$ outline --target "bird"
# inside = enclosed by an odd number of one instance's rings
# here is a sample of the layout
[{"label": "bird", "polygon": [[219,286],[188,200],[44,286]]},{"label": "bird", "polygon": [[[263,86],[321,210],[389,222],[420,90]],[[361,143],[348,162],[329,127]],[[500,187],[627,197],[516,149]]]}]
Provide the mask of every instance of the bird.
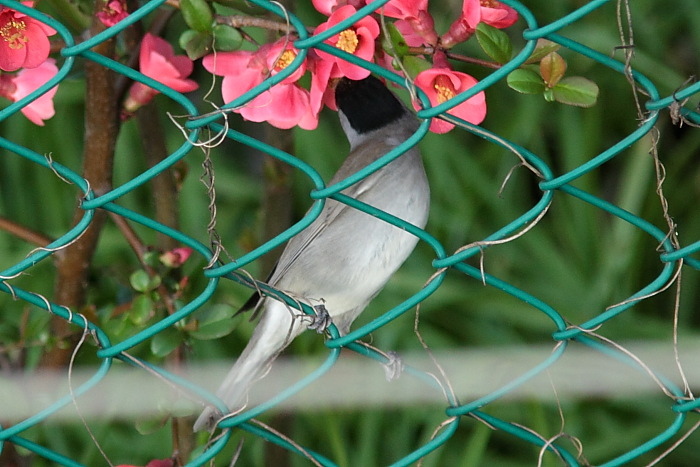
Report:
[{"label": "bird", "polygon": [[[398,227],[328,197],[319,216],[308,226],[288,242],[266,284],[326,314],[342,335],[347,334],[351,325],[409,256],[418,242],[417,237]],[[341,126],[350,144],[350,152],[328,185],[339,182],[362,169],[399,145],[417,131],[420,122],[379,79],[371,75],[360,81],[342,77],[335,86],[335,96]],[[250,339],[216,393],[233,413],[247,406],[247,395],[252,385],[266,375],[275,359],[308,325],[293,308],[272,297],[254,296],[261,316]],[[340,192],[421,228],[426,225],[429,213],[430,189],[419,149],[414,146],[389,164]],[[195,422],[194,431],[212,430],[224,414],[209,405]]]}]

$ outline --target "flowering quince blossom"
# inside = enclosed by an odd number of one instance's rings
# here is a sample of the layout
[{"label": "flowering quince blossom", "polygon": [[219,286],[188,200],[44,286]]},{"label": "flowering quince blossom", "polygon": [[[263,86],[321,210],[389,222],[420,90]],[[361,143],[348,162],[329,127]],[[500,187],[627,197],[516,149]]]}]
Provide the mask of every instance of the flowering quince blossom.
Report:
[{"label": "flowering quince blossom", "polygon": [[[210,72],[224,77],[222,84],[222,95],[224,102],[229,103],[261,83],[269,76],[274,76],[291,64],[299,53],[287,39],[283,38],[272,44],[267,44],[254,51],[221,52],[204,57],[202,66]],[[296,82],[306,71],[306,60],[291,75],[236,110],[244,119],[256,122],[267,122],[278,128],[287,129],[297,125],[304,129],[315,129],[318,123],[318,113],[311,110],[309,91],[300,87]]]},{"label": "flowering quince blossom", "polygon": [[[41,22],[8,7],[0,6],[0,69],[6,71],[13,71],[23,68],[36,68],[46,61],[50,51],[50,43],[48,37],[56,33],[54,29]],[[29,7],[33,7],[33,1],[23,1],[22,4]]]},{"label": "flowering quince blossom", "polygon": [[[179,92],[190,92],[198,88],[198,84],[194,81],[186,78],[193,72],[193,62],[186,55],[175,55],[172,46],[162,38],[146,33],[142,41],[139,58],[139,65],[141,73]],[[139,82],[131,86],[125,105],[127,111],[132,112],[149,102],[159,92]]]},{"label": "flowering quince blossom", "polygon": [[480,21],[496,28],[502,29],[512,26],[518,19],[518,14],[514,9],[496,0],[465,0],[463,7],[463,12],[467,3],[470,8],[474,8],[474,4],[478,5],[479,12],[481,17]]},{"label": "flowering quince blossom", "polygon": [[[443,67],[445,68],[434,68],[422,71],[416,76],[415,84],[426,93],[432,106],[436,106],[445,102],[462,92],[474,86],[478,81],[470,75]],[[471,98],[449,110],[449,114],[453,115],[473,124],[480,124],[486,116],[486,110],[485,93],[481,91]],[[433,118],[430,127],[430,131],[441,134],[450,131],[455,125],[441,119]],[[415,102],[414,107],[419,108]]]},{"label": "flowering quince blossom", "polygon": [[[371,62],[375,52],[375,39],[379,36],[380,28],[375,18],[368,16],[359,20],[349,28],[344,30],[324,42],[358,57]],[[344,76],[354,80],[363,79],[370,75],[370,71],[360,66],[352,64],[343,59],[327,53],[317,50],[318,57],[332,65],[330,76],[334,78]],[[314,34],[318,34],[327,30],[356,13],[356,9],[350,5],[346,5],[334,10],[327,21],[321,24],[315,29]]]},{"label": "flowering quince blossom", "polygon": [[[37,67],[29,69],[22,69],[18,74],[4,74],[0,75],[0,96],[4,97],[15,102],[25,97],[47,82],[57,74],[58,70],[54,59],[49,58]],[[54,114],[53,98],[58,88],[54,87],[20,110],[33,123],[40,126],[44,126],[44,120],[51,118]]]},{"label": "flowering quince blossom", "polygon": [[481,22],[500,29],[508,27],[514,24],[518,18],[517,12],[512,8],[496,0],[464,0],[460,17],[453,23],[448,31],[441,39],[441,45],[446,48],[449,48],[468,39],[474,32],[478,24]]},{"label": "flowering quince blossom", "polygon": [[129,14],[127,10],[126,0],[111,0],[104,6],[102,10],[96,13],[96,16],[107,28],[116,25],[120,21],[126,18]]},{"label": "flowering quince blossom", "polygon": [[398,19],[394,24],[399,29],[408,46],[432,45],[436,45],[438,37],[434,27],[434,21],[428,10],[428,0],[392,0],[384,5],[383,11],[377,10],[378,13],[383,12],[385,16]]}]

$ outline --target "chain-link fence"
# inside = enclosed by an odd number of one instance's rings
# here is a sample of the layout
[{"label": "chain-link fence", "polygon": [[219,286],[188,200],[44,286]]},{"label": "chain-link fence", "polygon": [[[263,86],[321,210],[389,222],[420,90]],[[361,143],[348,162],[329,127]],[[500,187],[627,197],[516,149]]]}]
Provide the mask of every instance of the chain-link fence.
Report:
[{"label": "chain-link fence", "polygon": [[[36,171],[49,171],[80,191],[82,217],[47,245],[29,252],[26,258],[11,265],[3,261],[0,289],[14,301],[4,302],[10,314],[32,306],[85,331],[78,345],[83,353],[92,351],[101,364],[88,380],[64,393],[58,401],[37,407],[33,416],[1,428],[0,439],[60,465],[82,465],[65,452],[58,452],[29,439],[24,433],[98,390],[117,359],[166,380],[190,397],[221,404],[197,383],[132,355],[135,348],[180,324],[201,307],[212,306],[211,299],[226,279],[275,295],[295,308],[300,304],[259,282],[255,285],[244,268],[304,229],[320,212],[319,200],[332,198],[405,229],[419,238],[422,246],[432,249],[432,270],[423,287],[404,297],[404,301],[341,337],[333,326],[328,330],[326,361],[264,402],[221,423],[222,434],[196,453],[190,465],[202,465],[234,444],[233,435],[240,429],[276,444],[317,465],[336,465],[335,461],[253,419],[300,393],[336,366],[343,347],[388,366],[398,362],[393,353],[366,345],[367,337],[419,306],[431,295],[438,294],[450,273],[516,298],[521,307],[541,313],[548,319],[552,339],[551,353],[511,378],[509,382],[481,397],[465,400],[447,373],[428,373],[406,364],[403,376],[391,385],[420,385],[446,400],[444,407],[432,411],[444,419],[426,441],[422,439],[392,465],[410,465],[450,442],[464,425],[481,423],[554,454],[566,465],[586,464],[587,442],[562,433],[551,438],[488,410],[489,406],[563,361],[571,347],[581,343],[605,361],[612,358],[638,371],[656,385],[667,404],[668,420],[646,420],[657,432],[640,445],[624,443],[625,433],[615,433],[621,438],[618,451],[595,461],[608,466],[629,463],[651,451],[654,456],[663,454],[690,432],[687,419],[697,416],[698,402],[688,388],[674,384],[675,367],[665,375],[649,368],[646,363],[605,335],[605,330],[631,310],[667,290],[681,292],[680,276],[684,270],[700,269],[700,260],[692,256],[700,249],[700,234],[677,228],[665,202],[664,190],[673,190],[676,182],[664,176],[657,145],[657,127],[660,118],[670,118],[687,128],[700,124],[700,114],[689,105],[700,93],[700,82],[678,83],[674,93],[662,96],[655,82],[634,69],[634,45],[626,27],[630,5],[619,1],[617,10],[621,39],[620,50],[611,55],[565,36],[562,30],[605,7],[607,16],[616,14],[607,0],[590,1],[554,22],[540,26],[537,12],[513,0],[503,0],[519,12],[524,46],[514,57],[460,96],[432,109],[423,97],[425,108],[416,113],[425,120],[417,134],[402,146],[416,145],[425,137],[430,117],[438,116],[477,93],[505,81],[507,75],[525,63],[540,39],[548,39],[572,54],[579,54],[616,73],[627,84],[639,107],[630,104],[638,128],[567,170],[512,140],[450,116],[458,126],[498,147],[509,164],[518,164],[517,175],[529,177],[538,191],[539,201],[487,235],[453,251],[427,229],[420,229],[339,193],[349,184],[370,174],[369,168],[334,186],[327,186],[317,170],[302,160],[259,139],[231,128],[221,111],[203,115],[199,103],[99,52],[100,46],[165,5],[165,1],[148,1],[118,24],[77,43],[65,25],[19,2],[0,0],[1,4],[54,28],[65,45],[59,50],[63,60],[58,74],[45,85],[0,112],[0,121],[6,120],[53,87],[70,78],[78,62],[90,62],[153,88],[181,107],[173,122],[184,134],[179,147],[151,167],[106,190],[91,185],[83,174],[60,163],[61,148],[48,155],[35,153],[26,142],[5,131],[0,141],[4,158],[25,158]],[[209,246],[189,235],[130,207],[129,197],[186,158],[195,158],[215,142],[214,134],[275,158],[314,184],[309,196],[318,203],[300,222],[249,252],[225,261],[214,227],[225,209],[210,209],[212,242]],[[105,211],[168,237],[193,249],[209,265],[190,274],[191,282],[202,286],[197,297],[175,304],[168,315],[130,336],[116,340],[82,310],[69,308],[31,284],[43,278],[32,271],[61,255],[88,232]],[[489,250],[505,244],[518,245],[519,240],[546,220],[551,207],[576,199],[609,217],[618,219],[652,238],[658,249],[644,252],[660,260],[659,273],[638,286],[634,293],[589,313],[585,320],[572,319],[564,307],[552,306],[535,293],[503,279],[489,267]],[[587,190],[586,177],[616,158],[623,158],[641,140],[651,152],[646,160],[656,168],[656,199],[661,201],[665,224],[658,225],[642,212],[632,212],[608,200],[605,187]],[[316,48],[365,67],[402,87],[405,79],[323,43],[326,38],[348,26],[342,23],[317,36],[310,35],[301,20],[276,2],[250,1],[289,23],[298,39],[293,44],[302,52],[291,65],[222,109],[240,108],[265,89],[282,81],[300,65],[307,51]],[[211,160],[206,158],[204,179],[214,207],[216,184]],[[348,23],[370,14],[385,2],[376,2],[358,11]],[[314,314],[314,310],[304,306],[303,313]],[[624,321],[623,327],[636,325],[634,321]],[[84,342],[94,338],[96,348]],[[477,379],[489,379],[484,374],[472,376]],[[31,277],[20,286],[17,279]],[[576,451],[579,441],[583,447],[582,454]],[[90,435],[99,444],[100,434]]]}]

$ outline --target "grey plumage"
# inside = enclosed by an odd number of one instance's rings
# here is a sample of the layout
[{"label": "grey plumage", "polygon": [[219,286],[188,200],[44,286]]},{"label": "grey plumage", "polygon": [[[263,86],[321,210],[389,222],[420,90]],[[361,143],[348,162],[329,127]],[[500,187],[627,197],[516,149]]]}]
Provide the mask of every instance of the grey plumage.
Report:
[{"label": "grey plumage", "polygon": [[[323,304],[342,335],[346,334],[352,323],[407,258],[415,246],[417,238],[399,228],[332,199],[327,199],[320,216],[287,244],[269,281],[270,285],[311,306]],[[355,173],[403,142],[417,130],[418,122],[376,78],[371,77],[361,81],[340,80],[336,93],[341,123],[351,145],[350,153],[329,184],[340,181]],[[263,298],[260,320],[248,344],[216,393],[232,411],[244,407],[250,385],[265,375],[275,358],[309,323],[293,316],[299,312],[272,298]],[[429,189],[419,150],[414,147],[383,168],[343,191],[346,195],[380,209],[422,228],[427,220],[429,208]],[[195,430],[210,429],[221,415],[210,406],[200,416],[195,424]]]}]

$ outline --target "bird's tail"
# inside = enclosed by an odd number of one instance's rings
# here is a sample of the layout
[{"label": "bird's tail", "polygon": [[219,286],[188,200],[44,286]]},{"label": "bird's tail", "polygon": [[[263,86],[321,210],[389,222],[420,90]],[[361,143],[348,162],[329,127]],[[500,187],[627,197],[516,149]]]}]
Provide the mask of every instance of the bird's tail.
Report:
[{"label": "bird's tail", "polygon": [[[303,328],[299,319],[295,319],[292,310],[282,303],[272,299],[268,299],[259,322],[248,344],[225,378],[217,392],[217,396],[226,403],[231,412],[243,408],[247,402],[248,391],[255,382],[265,376],[275,358]],[[207,407],[194,424],[194,431],[210,430],[223,415],[213,407]]]}]

